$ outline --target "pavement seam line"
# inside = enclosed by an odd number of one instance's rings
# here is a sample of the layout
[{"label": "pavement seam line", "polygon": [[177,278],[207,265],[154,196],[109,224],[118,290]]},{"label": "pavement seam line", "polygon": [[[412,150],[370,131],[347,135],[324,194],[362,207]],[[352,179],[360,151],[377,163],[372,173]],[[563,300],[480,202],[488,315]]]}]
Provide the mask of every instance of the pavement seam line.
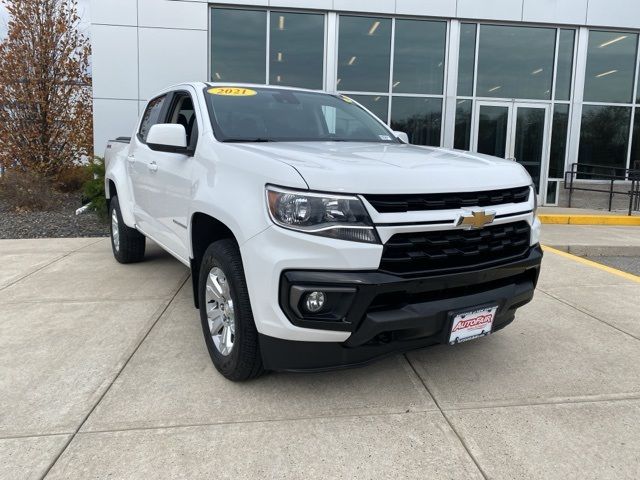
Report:
[{"label": "pavement seam line", "polygon": [[429,388],[407,355],[403,353],[403,355],[415,374],[420,380],[426,391],[429,393],[441,414],[444,419],[454,433],[483,478],[486,480],[490,479],[489,477],[481,466],[478,460],[476,459],[467,443],[448,417],[445,413],[436,397],[432,395]]},{"label": "pavement seam line", "polygon": [[40,479],[44,480],[48,475],[57,462],[67,449],[73,440],[78,434],[88,419],[104,398],[131,360],[148,337],[151,332],[172,304],[181,290],[188,281],[189,277],[188,275],[179,285],[173,293],[171,297],[164,307],[160,311],[157,317],[152,323],[147,332],[143,335],[138,344],[131,353],[104,390],[95,403],[84,417],[78,426],[60,451],[50,463]]},{"label": "pavement seam line", "polygon": [[30,438],[50,437],[71,435],[74,432],[68,431],[70,432],[43,433],[41,434],[28,434],[14,435],[0,436],[0,441],[7,440],[25,439]]},{"label": "pavement seam line", "polygon": [[441,413],[436,409],[428,410],[412,410],[408,412],[404,410],[393,412],[377,412],[342,414],[338,414],[329,416],[325,415],[314,415],[295,417],[287,417],[271,419],[267,418],[247,420],[231,420],[214,423],[208,422],[201,422],[177,424],[173,425],[137,426],[122,428],[109,428],[97,430],[86,430],[78,433],[81,435],[88,435],[110,433],[128,432],[158,430],[168,430],[186,428],[215,427],[233,425],[242,425],[258,423],[270,423],[291,422],[320,420],[324,419],[331,420],[358,418],[411,415],[424,414],[434,414]]},{"label": "pavement seam line", "polygon": [[579,312],[608,326],[613,329],[630,337],[635,340],[640,341],[640,337],[635,336],[635,335],[620,328],[604,320],[589,312],[584,310],[562,298],[559,297],[543,289],[539,288],[537,290],[541,292],[551,298],[558,301],[563,304]]},{"label": "pavement seam line", "polygon": [[606,395],[601,398],[581,398],[579,397],[574,399],[568,398],[560,400],[538,401],[531,401],[527,403],[504,403],[492,405],[469,405],[447,408],[442,409],[447,412],[453,412],[471,410],[487,410],[503,408],[519,408],[523,407],[577,405],[581,404],[590,403],[624,402],[640,400],[640,393],[629,393],[618,396],[605,397]]},{"label": "pavement seam line", "polygon": [[[295,417],[267,418],[244,420],[232,420],[217,422],[205,422],[183,423],[168,425],[143,425],[119,428],[106,428],[79,432],[79,435],[154,430],[167,430],[181,428],[206,427],[213,427],[227,425],[238,425],[256,423],[286,422],[335,418],[349,418],[372,417],[392,415],[408,415],[426,413],[439,413],[438,407],[427,409],[419,409],[407,411],[403,409],[397,411],[335,414],[328,417],[324,415],[307,415]],[[502,408],[513,408],[535,406],[573,405],[587,403],[623,402],[640,400],[640,394],[629,393],[619,397],[583,398],[542,401],[525,403],[507,403],[492,405],[468,405],[460,407],[442,408],[441,412],[453,412],[471,410],[486,410]]]},{"label": "pavement seam line", "polygon": [[35,274],[59,261],[73,254],[78,252],[83,249],[94,245],[100,242],[103,239],[101,238],[93,242],[88,244],[57,257],[51,261],[31,272],[19,278],[0,288],[0,292],[10,287]]},{"label": "pavement seam line", "polygon": [[640,283],[640,276],[635,275],[591,260],[589,260],[555,248],[544,245],[542,245],[543,250],[572,260],[578,263],[598,269],[614,275],[616,275],[631,281],[638,283]]}]

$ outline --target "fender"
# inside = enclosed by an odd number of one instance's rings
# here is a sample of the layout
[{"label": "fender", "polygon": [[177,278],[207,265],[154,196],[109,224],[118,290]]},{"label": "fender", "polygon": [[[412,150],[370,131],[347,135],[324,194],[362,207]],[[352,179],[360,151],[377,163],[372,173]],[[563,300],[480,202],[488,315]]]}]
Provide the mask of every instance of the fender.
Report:
[{"label": "fender", "polygon": [[[109,181],[115,183],[123,220],[126,225],[131,228],[135,228],[135,218],[133,212],[133,199],[131,194],[130,185],[128,181],[128,173],[126,169],[126,161],[123,157],[123,152],[118,152],[117,156],[107,161],[107,165],[105,177],[105,194],[109,200],[111,196],[109,190]],[[128,152],[128,148],[124,151]]]}]

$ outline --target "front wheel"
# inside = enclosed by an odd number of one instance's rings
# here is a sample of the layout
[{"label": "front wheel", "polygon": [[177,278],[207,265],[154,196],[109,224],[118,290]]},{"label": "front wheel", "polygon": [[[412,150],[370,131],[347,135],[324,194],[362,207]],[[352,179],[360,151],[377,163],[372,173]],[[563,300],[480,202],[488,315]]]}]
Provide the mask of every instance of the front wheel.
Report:
[{"label": "front wheel", "polygon": [[211,358],[216,369],[227,378],[234,381],[242,381],[256,377],[263,373],[262,362],[258,342],[258,336],[251,309],[240,253],[235,242],[228,238],[212,243],[205,252],[201,263],[199,282],[199,300],[201,321],[206,344]]}]

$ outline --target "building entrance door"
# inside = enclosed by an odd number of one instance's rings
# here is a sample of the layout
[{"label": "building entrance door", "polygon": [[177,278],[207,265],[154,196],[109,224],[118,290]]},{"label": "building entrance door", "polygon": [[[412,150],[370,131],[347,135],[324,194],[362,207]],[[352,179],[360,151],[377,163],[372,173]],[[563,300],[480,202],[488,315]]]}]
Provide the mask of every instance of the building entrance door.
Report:
[{"label": "building entrance door", "polygon": [[472,151],[514,160],[523,165],[532,177],[541,203],[545,197],[548,158],[549,152],[548,132],[549,128],[549,105],[534,103],[511,102],[478,101],[474,112],[472,144]]}]

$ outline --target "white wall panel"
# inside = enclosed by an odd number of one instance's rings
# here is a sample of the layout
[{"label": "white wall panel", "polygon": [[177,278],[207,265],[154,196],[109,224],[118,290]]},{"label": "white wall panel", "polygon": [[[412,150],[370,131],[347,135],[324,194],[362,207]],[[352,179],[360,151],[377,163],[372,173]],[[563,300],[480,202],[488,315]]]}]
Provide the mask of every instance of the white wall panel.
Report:
[{"label": "white wall panel", "polygon": [[375,12],[382,13],[395,13],[395,0],[334,0],[334,9],[341,11]]},{"label": "white wall panel", "polygon": [[136,0],[91,0],[90,7],[92,25],[93,24],[129,25],[133,26],[137,24],[137,9]]},{"label": "white wall panel", "polygon": [[138,117],[138,100],[123,100],[95,99],[93,108],[94,126],[94,150],[97,156],[102,156],[105,150],[107,141],[120,136],[131,136],[135,127]]},{"label": "white wall panel", "polygon": [[208,26],[208,21],[207,17],[208,9],[206,3],[186,1],[160,0],[138,0],[139,16],[139,26],[144,27],[158,27],[182,29],[194,29],[207,30]]},{"label": "white wall panel", "polygon": [[297,0],[269,0],[269,5],[273,7],[283,7],[298,8],[313,9],[332,10],[334,2],[333,0],[303,0],[305,1]]},{"label": "white wall panel", "polygon": [[93,96],[99,98],[138,99],[137,40],[137,29],[133,27],[102,25],[93,25],[91,30],[92,50]]},{"label": "white wall panel", "polygon": [[462,18],[517,21],[520,21],[522,17],[522,0],[458,0],[457,9],[457,16]]},{"label": "white wall panel", "polygon": [[523,20],[529,22],[558,23],[584,25],[587,17],[587,8],[588,0],[524,0],[523,13]]},{"label": "white wall panel", "polygon": [[140,93],[138,98],[143,99],[149,98],[163,88],[178,83],[189,81],[207,81],[207,46],[208,36],[206,31],[147,28],[139,28]]},{"label": "white wall panel", "polygon": [[[215,5],[220,4],[241,5],[245,5],[268,6],[268,0],[222,0],[220,1],[215,1]],[[196,0],[185,0],[188,1],[198,1]]]},{"label": "white wall panel", "polygon": [[456,13],[456,2],[452,0],[396,0],[396,13],[408,15],[418,15],[444,17],[455,17]]},{"label": "white wall panel", "polygon": [[587,25],[620,27],[627,28],[640,28],[640,1],[636,0],[589,0],[587,20]]}]

